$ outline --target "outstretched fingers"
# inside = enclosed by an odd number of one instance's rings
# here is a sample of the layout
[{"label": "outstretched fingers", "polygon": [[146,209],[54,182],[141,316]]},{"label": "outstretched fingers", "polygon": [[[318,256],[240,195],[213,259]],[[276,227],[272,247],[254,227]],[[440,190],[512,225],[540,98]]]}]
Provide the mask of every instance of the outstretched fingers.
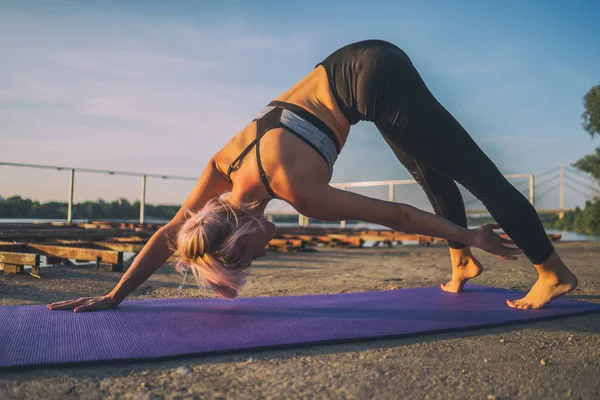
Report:
[{"label": "outstretched fingers", "polygon": [[[519,259],[516,256],[520,254],[523,254],[523,250],[521,248],[506,246],[510,245],[514,246],[514,241],[508,238],[503,237],[498,234],[494,232],[500,239],[500,252],[496,256],[504,260],[515,260]],[[496,224],[490,224],[493,229],[499,229],[501,228],[499,224],[495,223]]]},{"label": "outstretched fingers", "polygon": [[74,300],[69,300],[57,302],[52,303],[47,306],[48,309],[53,310],[59,310],[72,309],[84,303],[87,299],[83,298],[78,299]]},{"label": "outstretched fingers", "polygon": [[53,310],[74,310],[74,312],[79,312],[99,310],[107,309],[116,307],[119,304],[114,302],[111,298],[105,297],[89,297],[85,298],[81,298],[74,300],[70,300],[53,303],[47,306],[48,309]]},{"label": "outstretched fingers", "polygon": [[501,246],[501,254],[506,255],[518,255],[523,253],[523,250],[515,247]]},{"label": "outstretched fingers", "polygon": [[93,301],[95,300],[90,300],[88,301],[82,305],[78,306],[79,307],[74,308],[74,312],[82,312],[89,311],[99,308],[94,306],[97,302]]},{"label": "outstretched fingers", "polygon": [[503,245],[501,245],[501,249],[499,253],[500,254],[495,255],[502,260],[516,260],[518,259],[517,255],[522,254],[523,254],[523,250],[515,247],[510,247]]}]

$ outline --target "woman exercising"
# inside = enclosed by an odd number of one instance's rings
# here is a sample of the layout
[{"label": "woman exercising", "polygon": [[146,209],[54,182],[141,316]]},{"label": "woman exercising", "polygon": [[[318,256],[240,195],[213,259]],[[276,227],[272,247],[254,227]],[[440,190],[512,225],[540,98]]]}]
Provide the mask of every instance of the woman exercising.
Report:
[{"label": "woman exercising", "polygon": [[[210,160],[192,192],[174,218],[155,233],[117,285],[108,295],[53,303],[47,307],[52,310],[73,309],[77,312],[116,307],[177,251],[179,273],[191,269],[199,283],[205,284],[222,297],[234,299],[242,285],[253,260],[266,255],[265,247],[276,231],[275,225],[264,219],[264,211],[270,199],[277,198],[287,202],[303,215],[325,221],[358,220],[386,226],[394,230],[448,239],[452,264],[452,279],[440,287],[447,292],[460,292],[467,281],[481,274],[482,265],[471,253],[470,247],[477,247],[506,260],[516,260],[516,255],[524,252],[538,272],[539,278],[527,295],[521,299],[507,302],[510,307],[526,309],[539,308],[576,287],[577,279],[555,252],[532,205],[505,178],[464,129],[431,94],[407,55],[395,45],[383,41],[369,40],[351,44],[336,51],[320,63],[302,80],[267,106],[252,122],[236,135]],[[395,154],[424,189],[437,216],[404,204],[378,200],[334,188],[329,185],[334,164],[347,138],[351,126],[362,120],[373,122]],[[464,204],[456,183],[462,184],[484,204],[498,224],[468,230]],[[501,226],[512,240],[504,240],[493,231]]]}]

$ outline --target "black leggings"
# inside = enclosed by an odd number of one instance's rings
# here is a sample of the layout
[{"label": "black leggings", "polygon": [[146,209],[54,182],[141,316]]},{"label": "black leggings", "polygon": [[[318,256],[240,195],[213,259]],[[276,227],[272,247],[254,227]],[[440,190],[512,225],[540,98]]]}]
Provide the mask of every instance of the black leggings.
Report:
[{"label": "black leggings", "polygon": [[[534,264],[540,264],[547,260],[554,251],[535,209],[525,197],[507,181],[495,165],[478,146],[459,123],[433,96],[408,58],[398,57],[379,77],[385,85],[387,93],[385,108],[374,121],[377,127],[397,157],[402,162],[425,191],[434,208],[436,214],[460,226],[467,227],[464,203],[455,181],[460,183],[484,204],[492,216],[517,245]],[[449,242],[451,248],[465,247],[462,243]]]}]

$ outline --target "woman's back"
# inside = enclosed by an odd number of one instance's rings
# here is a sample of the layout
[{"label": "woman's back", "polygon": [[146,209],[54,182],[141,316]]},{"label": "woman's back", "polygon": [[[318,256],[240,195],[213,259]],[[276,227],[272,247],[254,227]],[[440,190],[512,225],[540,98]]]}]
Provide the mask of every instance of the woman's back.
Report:
[{"label": "woman's back", "polygon": [[[328,165],[320,154],[302,140],[284,128],[276,128],[268,131],[260,140],[260,160],[272,190],[282,199],[293,203],[295,197],[294,192],[302,190],[309,190],[312,185],[328,184],[329,178]],[[322,67],[318,67],[290,89],[275,100],[300,106],[318,118],[332,130],[341,148],[346,140],[350,126],[335,101],[330,89],[326,73]],[[231,139],[215,157],[218,169],[226,175],[230,166],[251,142],[256,139],[257,125],[255,121],[249,124]],[[230,176],[233,183],[251,187],[261,185],[258,164],[255,152],[255,148],[251,148]]]}]

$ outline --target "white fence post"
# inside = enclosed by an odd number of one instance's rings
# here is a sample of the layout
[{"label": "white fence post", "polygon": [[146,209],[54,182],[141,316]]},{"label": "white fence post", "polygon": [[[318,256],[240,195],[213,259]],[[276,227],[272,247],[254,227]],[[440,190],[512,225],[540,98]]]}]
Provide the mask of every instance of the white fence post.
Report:
[{"label": "white fence post", "polygon": [[141,199],[140,204],[140,224],[144,224],[145,214],[145,206],[146,188],[147,176],[143,174],[142,179]]},{"label": "white fence post", "polygon": [[74,191],[74,184],[75,170],[71,168],[70,173],[70,190],[68,207],[68,211],[67,222],[70,223],[72,222],[72,218]]},{"label": "white fence post", "polygon": [[534,206],[535,206],[535,202],[534,183],[534,176],[532,173],[529,177],[529,191],[530,203]]},{"label": "white fence post", "polygon": [[[340,228],[346,228],[346,221],[340,221]],[[342,190],[346,190],[346,186],[344,185],[343,185],[339,188]]]}]

